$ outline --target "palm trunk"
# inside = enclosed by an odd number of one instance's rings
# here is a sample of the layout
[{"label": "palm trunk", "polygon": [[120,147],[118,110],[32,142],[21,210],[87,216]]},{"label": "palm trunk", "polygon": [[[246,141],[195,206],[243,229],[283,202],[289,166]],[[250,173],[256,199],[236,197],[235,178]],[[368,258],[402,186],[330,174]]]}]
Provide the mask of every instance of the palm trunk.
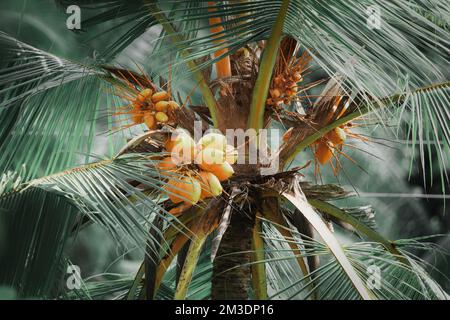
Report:
[{"label": "palm trunk", "polygon": [[255,217],[254,212],[245,212],[242,210],[233,210],[230,223],[223,237],[215,260],[214,259],[212,286],[212,300],[229,300],[231,299],[244,300],[248,299],[251,277],[251,268],[250,264],[252,253],[251,254],[252,242],[252,232],[255,221]]}]

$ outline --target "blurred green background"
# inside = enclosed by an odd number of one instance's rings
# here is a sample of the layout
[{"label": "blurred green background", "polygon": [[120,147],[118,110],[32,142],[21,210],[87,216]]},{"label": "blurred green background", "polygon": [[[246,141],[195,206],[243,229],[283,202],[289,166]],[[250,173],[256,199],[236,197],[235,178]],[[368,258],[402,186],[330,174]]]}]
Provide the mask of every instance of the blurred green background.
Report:
[{"label": "blurred green background", "polygon": [[[420,166],[416,161],[410,173],[410,156],[413,146],[403,142],[404,137],[399,136],[400,143],[394,137],[395,128],[383,127],[374,124],[362,133],[373,137],[373,142],[369,144],[353,141],[355,148],[347,148],[347,154],[358,162],[362,169],[349,161],[343,160],[344,165],[338,180],[328,168],[323,171],[323,181],[331,183],[338,181],[347,189],[359,192],[360,196],[344,200],[348,205],[361,204],[369,204],[374,207],[379,230],[388,237],[394,239],[441,235],[428,240],[448,250],[450,246],[450,235],[449,197],[442,194],[439,172],[434,172],[432,177],[427,172],[427,188],[424,187],[423,176]],[[107,24],[91,29],[86,32],[74,32],[66,29],[66,20],[69,15],[52,1],[2,0],[0,4],[0,30],[24,42],[62,57],[78,60],[93,59],[119,33],[109,34],[99,37],[93,37],[102,33],[102,28],[108,28]],[[71,261],[80,266],[83,278],[95,275],[109,273],[127,273],[136,272],[143,253],[136,250],[126,251],[118,247],[106,233],[99,226],[92,225],[81,232],[67,247]],[[438,253],[424,252],[416,252],[420,257],[424,258],[439,270],[432,273],[446,291],[450,292],[450,282],[447,277],[450,273],[450,257]],[[128,60],[141,61],[151,47],[151,39],[158,34],[151,30],[141,38],[137,40],[116,59],[117,63],[126,64]],[[94,153],[101,154],[106,152],[104,140],[100,136]],[[296,159],[298,165],[302,165],[310,158],[310,154],[304,153]],[[313,165],[304,171],[310,180],[314,180]],[[15,295],[6,289],[0,288],[0,295],[5,297]],[[309,80],[325,76],[319,73],[314,73]],[[446,186],[445,193],[450,196],[450,189]],[[429,155],[438,162],[435,154]]]}]

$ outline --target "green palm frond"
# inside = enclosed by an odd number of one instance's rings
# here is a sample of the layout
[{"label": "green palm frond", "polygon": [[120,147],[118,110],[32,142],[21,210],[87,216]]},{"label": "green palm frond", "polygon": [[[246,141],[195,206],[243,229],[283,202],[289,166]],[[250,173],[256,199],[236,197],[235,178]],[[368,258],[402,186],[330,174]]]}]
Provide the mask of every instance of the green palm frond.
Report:
[{"label": "green palm frond", "polygon": [[[117,274],[111,275],[99,274],[85,280],[79,290],[73,290],[64,294],[70,299],[125,299],[127,294],[133,283],[133,279],[132,275],[126,274]],[[201,253],[192,278],[186,298],[190,300],[204,300],[210,298],[211,290],[212,264],[210,254],[211,239],[208,239],[205,246]],[[160,286],[155,299],[160,300],[171,300],[175,295],[177,268],[175,260],[168,269],[163,281]],[[143,282],[139,282],[136,291],[136,295],[133,299],[143,299]]]},{"label": "green palm frond", "polygon": [[[169,219],[167,213],[160,205],[160,196],[154,195],[161,190],[165,184],[160,178],[160,173],[155,167],[156,163],[148,159],[149,155],[139,154],[126,154],[112,160],[107,159],[52,175],[33,180],[26,184],[25,189],[32,188],[38,188],[63,195],[79,209],[81,213],[86,215],[95,222],[105,227],[120,244],[120,237],[126,235],[127,239],[131,239],[140,247],[150,236],[149,230],[155,227],[151,221],[157,216],[161,217],[170,223],[174,219]],[[141,184],[136,187],[130,184],[130,180]]]},{"label": "green palm frond", "polygon": [[[292,231],[297,236],[289,240],[304,245],[308,248],[302,255],[304,256],[317,255],[321,258],[321,265],[314,273],[314,291],[308,291],[308,279],[296,270],[295,257],[286,253],[289,247],[285,239],[280,237],[270,223],[265,226],[264,236],[267,246],[266,252],[267,258],[265,262],[271,276],[272,292],[271,299],[288,299],[309,298],[316,291],[320,299],[360,299],[359,295],[337,260],[330,253],[325,243],[316,240],[308,239],[302,234],[302,240],[296,237],[301,235]],[[446,299],[446,294],[436,282],[426,273],[421,261],[416,257],[408,256],[409,266],[398,261],[396,257],[388,253],[380,244],[369,242],[358,242],[344,246],[344,252],[372,294],[378,299]],[[408,255],[405,241],[405,246],[399,245],[399,250]]]},{"label": "green palm frond", "polygon": [[18,193],[3,195],[0,199],[0,226],[2,230],[0,237],[0,284],[10,286],[15,288],[19,297],[24,298],[40,297],[45,298],[52,298],[57,296],[61,279],[65,273],[65,265],[63,261],[63,251],[77,217],[77,208],[61,196],[41,189],[34,188]]},{"label": "green palm frond", "polygon": [[[24,163],[28,167],[25,180],[59,171],[82,162],[82,153],[90,154],[95,135],[98,130],[96,127],[101,107],[100,98],[105,88],[105,81],[96,76],[99,72],[81,65],[64,60],[20,42],[0,32],[0,40],[4,55],[0,84],[2,98],[0,102],[0,144],[2,152],[0,156],[0,167],[2,171],[18,171]],[[85,156],[85,161],[90,158]]]},{"label": "green palm frond", "polygon": [[[398,117],[402,124],[406,124],[406,136],[412,142],[411,151],[412,155],[411,160],[415,158],[416,153],[418,153],[423,174],[425,186],[433,184],[433,162],[429,157],[433,153],[437,154],[438,160],[438,164],[443,192],[445,189],[445,183],[450,183],[446,168],[450,160],[448,156],[450,145],[450,114],[448,109],[448,105],[450,101],[450,81],[439,85],[428,87],[420,91],[406,92],[402,101],[397,102]],[[428,184],[426,180],[427,175],[430,179]]]},{"label": "green palm frond", "polygon": [[[415,84],[426,83],[430,76],[442,78],[437,62],[425,56],[419,48],[425,48],[444,62],[448,36],[445,31],[420,15],[416,10],[423,9],[441,15],[444,11],[441,2],[407,1],[399,1],[392,3],[377,0],[359,1],[344,1],[322,2],[293,0],[290,4],[284,25],[284,32],[300,41],[302,45],[316,52],[315,56],[323,65],[348,77],[359,88],[369,92],[376,93],[374,85],[378,85],[378,95],[385,95],[398,85],[395,77],[387,75],[386,70],[398,70],[397,75],[409,75]],[[173,1],[177,6],[176,14],[168,20],[176,25],[185,21],[195,22],[191,29],[181,29],[177,31],[186,40],[181,44],[184,50],[190,50],[193,58],[199,58],[198,52],[202,52],[204,56],[223,47],[238,48],[255,41],[267,39],[278,14],[282,1],[261,0],[248,2],[219,3],[213,11],[208,11],[206,1],[185,1]],[[145,9],[156,3],[164,14],[167,9],[163,2],[153,1],[138,2],[132,6],[128,6],[124,0],[99,2],[98,8],[116,10],[115,13],[124,12],[144,13]],[[211,17],[222,17],[225,28],[219,39],[226,40],[219,47],[210,36],[196,36],[210,27],[202,23]],[[381,9],[382,28],[370,30],[367,23],[368,14],[367,10],[371,6],[377,6]],[[102,23],[112,19],[114,27],[121,21],[111,14],[106,17],[100,15],[90,20],[90,24]],[[86,1],[76,1],[71,3],[89,6]],[[133,23],[137,25],[142,22],[138,20]],[[149,17],[154,12],[147,12]]]},{"label": "green palm frond", "polygon": [[[51,269],[64,266],[62,251],[68,238],[72,236],[80,213],[87,216],[90,220],[103,226],[119,244],[126,246],[122,238],[128,239],[140,248],[143,243],[152,243],[156,241],[149,230],[160,232],[152,222],[157,217],[161,217],[169,227],[175,222],[174,229],[180,231],[184,228],[183,224],[170,216],[160,205],[160,196],[153,195],[161,190],[165,183],[160,179],[160,175],[147,154],[126,154],[111,160],[107,159],[26,182],[21,183],[19,174],[5,174],[2,179],[3,193],[0,197],[0,211],[1,225],[8,231],[4,236],[4,240],[18,245],[4,247],[5,252],[0,252],[5,263],[3,277],[1,283],[16,285],[27,279],[18,279],[16,275],[33,268],[26,260],[28,252],[36,255],[35,259],[48,259],[44,263],[48,262]],[[54,290],[54,285],[61,273],[56,269],[47,281],[53,281],[53,287],[48,284],[30,282],[31,288],[25,288],[20,292],[21,296],[50,296],[50,291],[36,292],[32,290]],[[27,221],[27,225],[26,238],[19,231],[24,227],[20,221]],[[131,181],[139,182],[139,186],[130,185]],[[153,249],[159,249],[157,244]],[[50,253],[56,256],[49,257]],[[46,277],[41,277],[44,282]]]}]

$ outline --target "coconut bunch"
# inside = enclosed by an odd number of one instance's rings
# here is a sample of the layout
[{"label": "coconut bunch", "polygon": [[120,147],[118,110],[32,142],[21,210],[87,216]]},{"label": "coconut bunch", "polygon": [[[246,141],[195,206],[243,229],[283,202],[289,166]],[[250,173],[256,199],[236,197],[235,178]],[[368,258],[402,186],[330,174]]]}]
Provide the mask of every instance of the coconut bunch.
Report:
[{"label": "coconut bunch", "polygon": [[226,137],[218,133],[209,133],[205,135],[196,143],[187,131],[178,128],[165,144],[165,150],[171,154],[160,161],[158,166],[162,174],[167,177],[168,182],[165,188],[167,194],[170,200],[176,204],[180,203],[185,206],[191,206],[204,199],[221,195],[223,188],[221,183],[227,180],[233,175],[234,171],[231,165],[237,162],[237,150],[232,146],[227,144]]},{"label": "coconut bunch", "polygon": [[171,111],[179,108],[180,107],[178,103],[170,99],[169,94],[163,90],[154,92],[151,88],[145,88],[138,93],[134,101],[130,104],[131,108],[127,113],[130,114],[133,124],[138,124],[145,123],[150,130],[154,130],[160,125],[168,123],[173,123],[175,120]]},{"label": "coconut bunch", "polygon": [[[322,165],[328,164],[334,155],[335,159],[340,153],[351,160],[351,158],[343,153],[342,149],[346,141],[349,137],[368,142],[369,139],[356,133],[352,132],[352,130],[356,125],[350,121],[335,128],[314,143],[312,145],[316,161]],[[335,102],[328,113],[325,117],[324,123],[328,124],[334,120],[332,119],[340,119],[347,111],[349,107],[350,101],[343,96],[338,96],[334,98]],[[339,168],[339,162],[334,169],[336,175]]]},{"label": "coconut bunch", "polygon": [[315,159],[322,165],[327,164],[331,159],[333,155],[333,151],[334,149],[343,145],[346,139],[346,134],[345,129],[344,131],[345,126],[341,126],[334,129],[328,133],[323,137],[315,142],[313,146],[314,150]]},{"label": "coconut bunch", "polygon": [[268,106],[279,107],[283,104],[288,105],[297,97],[298,90],[300,86],[299,83],[303,81],[303,77],[302,74],[306,71],[310,56],[305,52],[298,58],[294,56],[289,60],[291,61],[284,62],[284,66],[276,71],[278,71],[274,76],[271,83],[271,87],[269,91],[269,98],[265,101]]}]

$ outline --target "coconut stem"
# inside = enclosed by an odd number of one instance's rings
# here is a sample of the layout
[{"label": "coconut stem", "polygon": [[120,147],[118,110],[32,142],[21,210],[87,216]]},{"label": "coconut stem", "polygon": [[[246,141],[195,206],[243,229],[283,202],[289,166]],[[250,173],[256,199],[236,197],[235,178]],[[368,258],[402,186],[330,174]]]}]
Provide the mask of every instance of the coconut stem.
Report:
[{"label": "coconut stem", "polygon": [[252,241],[253,229],[255,221],[254,215],[250,212],[245,212],[241,210],[233,210],[230,223],[223,237],[213,266],[212,295],[212,300],[228,300],[232,299],[243,300],[247,300],[249,296],[249,292],[251,276]]}]

